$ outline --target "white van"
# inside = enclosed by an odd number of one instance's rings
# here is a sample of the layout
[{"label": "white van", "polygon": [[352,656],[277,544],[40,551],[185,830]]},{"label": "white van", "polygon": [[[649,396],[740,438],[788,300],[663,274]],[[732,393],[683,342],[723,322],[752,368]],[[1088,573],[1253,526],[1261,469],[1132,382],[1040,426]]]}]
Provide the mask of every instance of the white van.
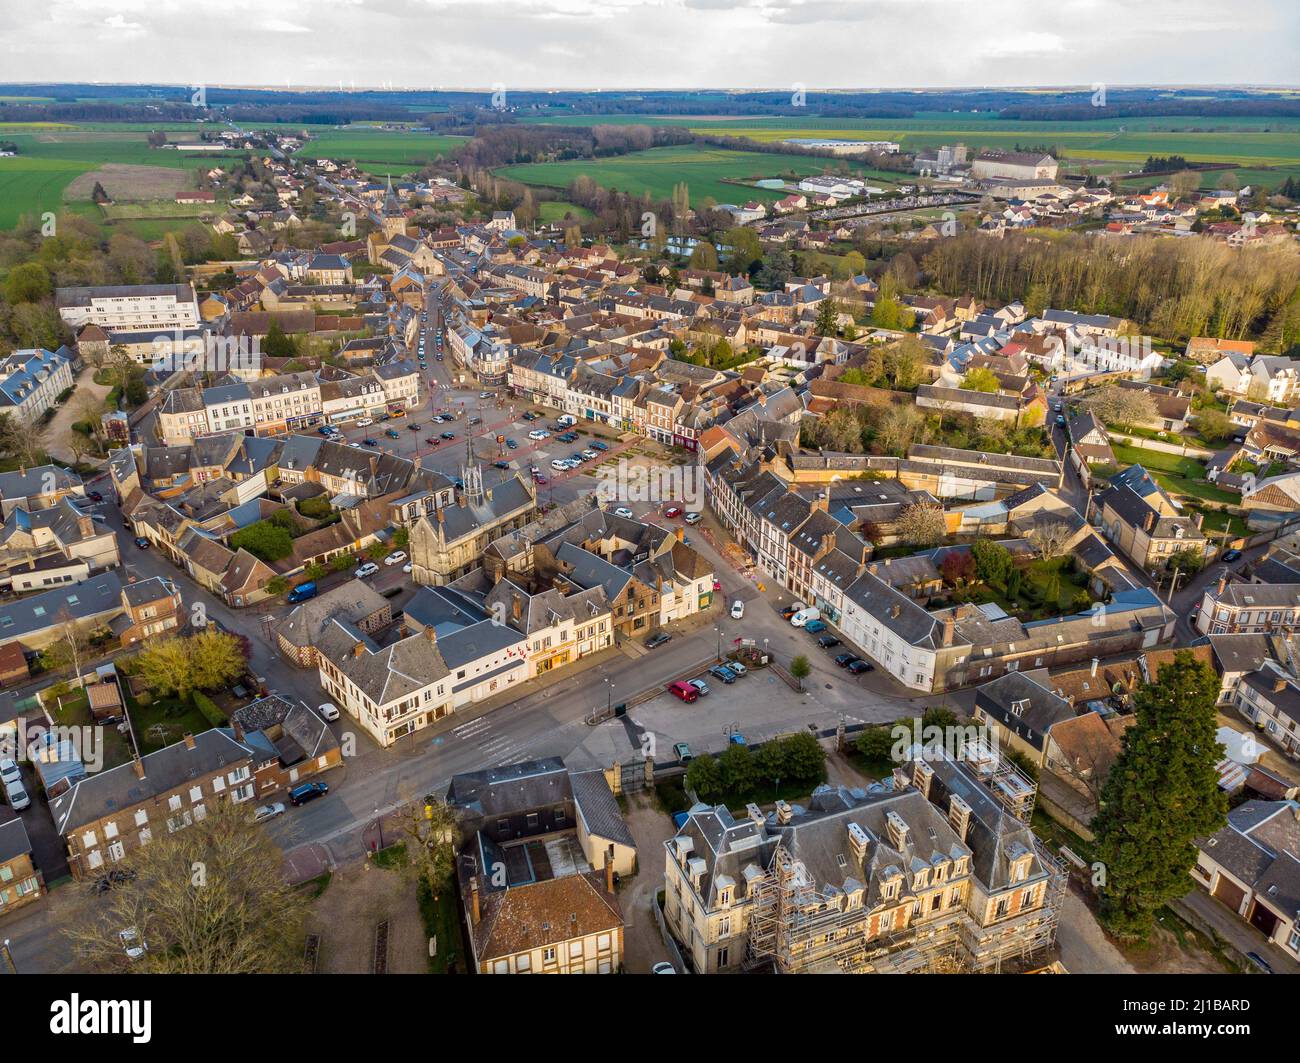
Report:
[{"label": "white van", "polygon": [[813,607],[799,610],[790,619],[791,625],[797,627],[803,627],[810,621],[820,619],[820,612],[818,608]]},{"label": "white van", "polygon": [[556,423],[561,426],[567,428],[576,425],[577,421],[574,416],[565,414],[558,417]]}]

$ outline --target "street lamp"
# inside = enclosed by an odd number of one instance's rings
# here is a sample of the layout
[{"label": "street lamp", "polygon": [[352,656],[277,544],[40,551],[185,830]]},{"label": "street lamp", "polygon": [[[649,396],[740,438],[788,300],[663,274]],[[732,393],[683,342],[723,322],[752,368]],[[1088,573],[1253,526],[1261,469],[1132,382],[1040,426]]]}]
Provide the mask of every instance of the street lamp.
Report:
[{"label": "street lamp", "polygon": [[715,626],[715,631],[717,635],[717,650],[716,657],[719,662],[721,661],[721,649],[722,631],[720,626]]},{"label": "street lamp", "polygon": [[604,680],[607,686],[607,713],[612,713],[612,690],[614,689],[614,685],[610,679],[607,676]]},{"label": "street lamp", "polygon": [[378,847],[381,851],[384,847],[382,828],[382,817],[378,808],[376,808],[375,813],[378,830],[379,843]]}]

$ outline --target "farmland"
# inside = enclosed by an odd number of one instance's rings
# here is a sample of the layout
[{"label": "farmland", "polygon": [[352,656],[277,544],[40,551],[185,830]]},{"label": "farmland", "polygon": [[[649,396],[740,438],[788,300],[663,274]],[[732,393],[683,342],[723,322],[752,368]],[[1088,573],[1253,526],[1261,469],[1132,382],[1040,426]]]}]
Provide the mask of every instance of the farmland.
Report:
[{"label": "farmland", "polygon": [[771,202],[787,194],[778,189],[764,189],[728,183],[784,175],[805,176],[829,171],[838,172],[843,168],[863,173],[865,166],[801,156],[747,152],[690,145],[656,148],[611,158],[507,166],[496,171],[502,177],[544,187],[565,188],[578,176],[588,176],[601,186],[640,195],[648,192],[654,198],[670,198],[674,184],[685,181],[695,204],[709,197],[718,202],[734,202],[754,199]]},{"label": "farmland", "polygon": [[313,130],[313,139],[303,145],[298,154],[307,158],[327,158],[337,161],[354,162],[367,172],[404,174],[415,170],[441,157],[447,158],[466,138],[385,130],[371,130],[353,127],[344,129],[329,129]]},{"label": "farmland", "polygon": [[110,164],[118,174],[131,172],[122,168],[137,167],[181,171],[216,165],[226,154],[189,155],[181,152],[149,148],[144,130],[116,129],[112,132],[82,128],[6,125],[0,127],[0,136],[17,144],[19,153],[17,157],[0,159],[0,230],[12,228],[22,215],[61,210],[67,190],[77,178]]}]

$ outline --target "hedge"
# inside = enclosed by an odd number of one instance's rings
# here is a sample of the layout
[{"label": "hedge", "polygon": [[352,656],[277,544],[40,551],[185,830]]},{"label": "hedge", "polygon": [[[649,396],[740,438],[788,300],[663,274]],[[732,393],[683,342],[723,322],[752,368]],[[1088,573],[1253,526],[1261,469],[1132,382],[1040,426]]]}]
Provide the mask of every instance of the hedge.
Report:
[{"label": "hedge", "polygon": [[226,727],[229,721],[212,699],[202,692],[195,691],[192,698],[195,707],[213,727]]}]

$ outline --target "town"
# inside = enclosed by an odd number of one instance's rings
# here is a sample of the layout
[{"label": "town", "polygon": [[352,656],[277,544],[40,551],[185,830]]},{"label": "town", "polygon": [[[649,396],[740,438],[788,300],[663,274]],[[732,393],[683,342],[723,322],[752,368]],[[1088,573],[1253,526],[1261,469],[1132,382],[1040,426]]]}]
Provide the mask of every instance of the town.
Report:
[{"label": "town", "polygon": [[[743,128],[690,141],[678,124],[528,122],[494,100],[357,135],[456,142],[418,167],[329,146],[335,121],[260,122],[212,95],[196,131],[158,120],[145,157],[178,161],[89,171],[105,230],[73,211],[21,217],[0,246],[0,969],[27,973],[1300,973],[1300,183],[1260,168],[1245,182],[1216,158],[1152,157],[1120,173],[1038,145],[980,145],[979,131],[918,142],[796,126],[740,149]],[[631,156],[703,149],[752,153],[729,204],[675,181],[666,197],[586,176]],[[203,949],[190,948],[199,914],[152,901],[189,885],[199,865],[207,888],[243,911]],[[152,168],[184,176],[152,209],[176,229],[121,228],[131,189]],[[0,129],[24,158],[20,113],[58,105],[1,103]],[[582,173],[559,191],[532,171],[554,165]]]}]

